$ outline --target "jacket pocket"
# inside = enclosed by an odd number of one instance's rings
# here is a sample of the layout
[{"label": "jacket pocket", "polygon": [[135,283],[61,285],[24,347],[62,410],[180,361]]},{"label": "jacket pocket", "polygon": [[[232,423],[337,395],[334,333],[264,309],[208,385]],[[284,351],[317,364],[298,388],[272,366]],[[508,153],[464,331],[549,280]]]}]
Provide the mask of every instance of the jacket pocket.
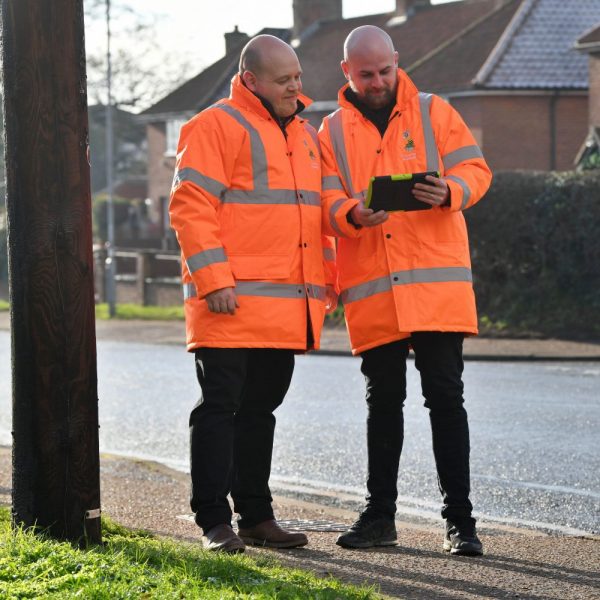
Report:
[{"label": "jacket pocket", "polygon": [[290,265],[291,257],[286,254],[229,254],[228,258],[235,280],[258,280],[285,279],[290,276]]}]

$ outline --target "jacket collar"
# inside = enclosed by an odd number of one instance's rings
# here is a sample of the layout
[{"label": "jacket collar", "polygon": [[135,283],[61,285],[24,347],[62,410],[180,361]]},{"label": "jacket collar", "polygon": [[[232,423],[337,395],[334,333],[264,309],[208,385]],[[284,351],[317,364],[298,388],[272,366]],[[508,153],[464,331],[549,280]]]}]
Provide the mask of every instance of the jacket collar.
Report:
[{"label": "jacket collar", "polygon": [[[237,74],[232,78],[231,85],[230,98],[238,104],[254,112],[265,119],[268,119],[274,115],[272,108],[269,102],[259,97],[247,88],[242,81],[240,76]],[[294,115],[282,120],[287,124],[298,114],[312,103],[311,99],[300,93],[298,97],[298,108]],[[283,121],[279,118],[278,121]]]},{"label": "jacket collar", "polygon": [[[416,94],[418,94],[418,89],[410,78],[402,69],[398,68],[397,71],[398,83],[395,108],[401,111],[403,111]],[[348,82],[338,91],[338,105],[343,108],[348,108],[360,114],[359,109],[346,98],[345,93],[350,86]]]}]

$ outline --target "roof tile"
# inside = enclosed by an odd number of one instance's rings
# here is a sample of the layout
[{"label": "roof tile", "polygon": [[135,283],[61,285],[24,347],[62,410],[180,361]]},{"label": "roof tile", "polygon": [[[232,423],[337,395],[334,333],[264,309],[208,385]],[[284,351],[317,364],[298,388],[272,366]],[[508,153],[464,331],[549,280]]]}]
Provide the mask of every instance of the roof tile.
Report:
[{"label": "roof tile", "polygon": [[555,89],[588,89],[588,74],[586,57],[572,50],[578,38],[591,24],[600,21],[600,0],[580,0],[568,2],[564,0],[524,0],[511,27],[507,29],[494,60],[488,66],[488,72],[482,83],[486,88]]}]

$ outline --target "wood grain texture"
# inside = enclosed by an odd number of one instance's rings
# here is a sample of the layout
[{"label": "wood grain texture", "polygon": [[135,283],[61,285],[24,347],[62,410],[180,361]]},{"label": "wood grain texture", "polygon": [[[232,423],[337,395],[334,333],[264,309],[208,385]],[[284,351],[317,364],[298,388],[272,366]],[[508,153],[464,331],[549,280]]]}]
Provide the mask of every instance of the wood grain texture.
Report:
[{"label": "wood grain texture", "polygon": [[97,384],[90,184],[90,171],[87,159],[88,128],[82,0],[2,0],[2,22],[10,296],[11,306],[13,398],[13,520],[17,523],[47,527],[54,536],[71,540],[101,542],[100,519],[85,519],[86,511],[100,508]]}]

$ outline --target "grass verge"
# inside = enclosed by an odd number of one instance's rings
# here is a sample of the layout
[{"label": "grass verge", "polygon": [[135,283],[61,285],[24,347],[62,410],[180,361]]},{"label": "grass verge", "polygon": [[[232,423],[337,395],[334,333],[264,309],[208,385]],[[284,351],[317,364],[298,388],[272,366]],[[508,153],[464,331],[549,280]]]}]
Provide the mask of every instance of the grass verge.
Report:
[{"label": "grass verge", "polygon": [[[154,320],[161,321],[184,320],[184,311],[183,306],[145,306],[134,304],[117,304],[115,318],[122,320]],[[326,323],[333,326],[342,326],[344,323],[344,315],[342,307],[338,307],[332,314],[326,316]],[[101,320],[109,320],[109,315],[108,304],[104,303],[100,303],[95,306],[95,311],[96,319]],[[10,306],[8,302],[0,299],[0,311],[8,311]]]},{"label": "grass verge", "polygon": [[[171,306],[167,307],[159,306],[145,306],[134,304],[116,304],[116,318],[126,320],[130,319],[151,320],[184,320],[183,306]],[[108,320],[109,316],[108,303],[96,304],[95,310],[96,312],[96,319]]]},{"label": "grass verge", "polygon": [[310,598],[315,599],[370,599],[379,597],[372,589],[352,587],[331,578],[320,579],[310,573],[281,566],[275,559],[242,555],[228,556],[205,552],[195,545],[156,538],[144,532],[128,530],[103,518],[104,546],[81,550],[68,543],[54,540],[46,536],[11,528],[9,509],[0,507],[0,597],[8,599],[37,598],[88,598],[112,600],[130,598],[156,599],[181,598],[225,599],[233,598],[280,599]]}]

